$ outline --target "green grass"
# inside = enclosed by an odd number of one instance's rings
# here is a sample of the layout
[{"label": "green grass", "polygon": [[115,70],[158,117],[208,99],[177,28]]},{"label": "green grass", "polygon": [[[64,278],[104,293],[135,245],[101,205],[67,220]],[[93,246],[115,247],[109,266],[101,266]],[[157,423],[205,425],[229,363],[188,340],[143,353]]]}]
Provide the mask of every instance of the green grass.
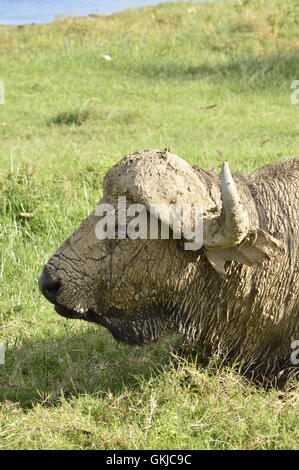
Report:
[{"label": "green grass", "polygon": [[[5,83],[6,101],[0,108],[0,338],[8,341],[5,365],[0,365],[0,449],[298,449],[298,386],[286,393],[257,389],[232,369],[199,368],[193,363],[169,358],[169,352],[175,339],[169,338],[147,348],[133,348],[115,343],[108,332],[95,326],[59,317],[38,292],[36,280],[46,260],[89,212],[100,198],[102,178],[109,167],[127,153],[144,148],[164,148],[168,146],[191,163],[217,171],[224,156],[235,170],[247,171],[276,159],[298,153],[299,134],[298,121],[299,106],[290,104],[290,82],[299,78],[298,1],[239,0],[212,4],[172,3],[112,15],[64,19],[45,25],[0,28],[0,80]],[[107,61],[101,56],[109,54],[113,60]]]}]

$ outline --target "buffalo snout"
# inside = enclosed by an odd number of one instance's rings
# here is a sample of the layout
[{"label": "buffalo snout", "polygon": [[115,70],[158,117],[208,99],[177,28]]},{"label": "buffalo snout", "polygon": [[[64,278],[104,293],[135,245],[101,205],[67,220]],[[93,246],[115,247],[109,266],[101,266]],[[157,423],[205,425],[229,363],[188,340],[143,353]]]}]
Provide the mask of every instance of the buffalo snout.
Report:
[{"label": "buffalo snout", "polygon": [[41,292],[48,301],[54,304],[56,303],[57,296],[60,286],[60,282],[52,278],[52,276],[47,271],[43,271],[43,272],[40,276],[38,282],[39,288]]}]

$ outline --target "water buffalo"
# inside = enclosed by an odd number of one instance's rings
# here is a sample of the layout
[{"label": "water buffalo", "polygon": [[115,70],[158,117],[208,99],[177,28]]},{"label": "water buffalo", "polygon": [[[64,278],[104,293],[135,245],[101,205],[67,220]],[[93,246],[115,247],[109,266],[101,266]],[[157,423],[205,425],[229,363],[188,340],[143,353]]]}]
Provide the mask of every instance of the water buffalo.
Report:
[{"label": "water buffalo", "polygon": [[[116,227],[116,236],[99,239],[96,233],[101,216],[94,211],[61,246],[47,263],[39,280],[39,286],[44,296],[54,304],[56,312],[66,317],[81,319],[97,323],[107,328],[117,340],[132,344],[141,344],[157,340],[162,332],[179,331],[188,347],[196,351],[203,357],[217,356],[226,361],[239,361],[243,370],[267,380],[289,377],[297,368],[292,347],[299,338],[299,283],[298,254],[299,156],[273,162],[246,175],[237,173],[232,176],[227,163],[223,163],[220,178],[213,172],[190,166],[187,162],[166,149],[138,151],[125,157],[108,171],[105,177],[102,204],[110,205],[114,210],[111,226]],[[197,249],[189,250],[183,245],[184,232],[180,240],[173,230],[167,240],[161,236],[136,238],[127,236],[123,226],[118,227],[118,199],[125,196],[127,206],[131,203],[142,204],[150,218],[154,204],[181,207],[187,204],[202,207],[202,243]],[[171,217],[162,211],[157,216],[161,225],[170,224]],[[195,218],[190,215],[189,219],[189,229],[194,228]],[[123,236],[117,236],[119,230]]]}]

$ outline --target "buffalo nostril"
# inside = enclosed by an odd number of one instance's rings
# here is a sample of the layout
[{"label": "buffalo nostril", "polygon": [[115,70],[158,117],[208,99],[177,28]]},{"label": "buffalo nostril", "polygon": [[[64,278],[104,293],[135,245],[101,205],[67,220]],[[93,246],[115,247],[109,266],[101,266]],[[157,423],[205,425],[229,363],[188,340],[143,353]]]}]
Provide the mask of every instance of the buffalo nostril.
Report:
[{"label": "buffalo nostril", "polygon": [[60,285],[60,283],[56,280],[54,280],[48,272],[44,271],[39,278],[38,283],[41,292],[51,303],[55,303],[56,302],[56,298]]}]

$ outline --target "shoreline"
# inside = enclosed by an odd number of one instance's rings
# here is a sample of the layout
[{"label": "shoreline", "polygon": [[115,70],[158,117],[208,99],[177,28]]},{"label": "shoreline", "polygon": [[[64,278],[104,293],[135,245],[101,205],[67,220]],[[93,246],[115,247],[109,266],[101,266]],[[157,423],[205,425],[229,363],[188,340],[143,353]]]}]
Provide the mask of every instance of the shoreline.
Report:
[{"label": "shoreline", "polygon": [[56,22],[68,20],[71,18],[78,19],[91,19],[104,17],[111,16],[131,10],[136,10],[140,8],[148,8],[146,7],[139,7],[137,8],[129,8],[127,9],[114,12],[105,13],[99,14],[95,13],[91,13],[87,15],[57,15],[52,21],[42,22],[22,23],[13,25],[9,24],[0,23],[0,28],[6,28],[10,29],[15,28],[23,28],[29,26],[39,26],[48,25],[52,24]]},{"label": "shoreline", "polygon": [[93,13],[93,12],[80,15],[81,14],[71,14],[55,13],[53,19],[46,21],[41,21],[43,22],[35,21],[22,23],[12,24],[1,23],[1,18],[0,21],[0,28],[17,28],[29,26],[37,26],[48,25],[54,23],[58,21],[62,21],[67,20],[71,18],[86,18],[84,19],[93,18],[98,18],[121,14],[127,11],[138,10],[154,7],[158,7],[163,4],[167,3],[172,4],[185,3],[196,4],[200,5],[201,4],[214,3],[214,0],[200,0],[194,3],[193,0],[151,0],[154,2],[150,4],[131,6],[124,7],[118,10],[105,12],[101,13]]}]

